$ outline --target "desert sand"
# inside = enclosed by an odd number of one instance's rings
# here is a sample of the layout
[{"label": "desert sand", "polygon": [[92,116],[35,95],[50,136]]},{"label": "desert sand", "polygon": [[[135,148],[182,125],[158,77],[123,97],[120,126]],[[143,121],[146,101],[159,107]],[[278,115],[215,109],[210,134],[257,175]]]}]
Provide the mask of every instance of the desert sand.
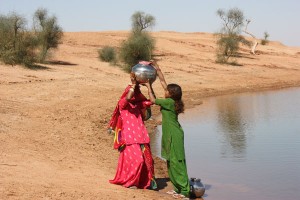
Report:
[{"label": "desert sand", "polygon": [[[99,61],[97,50],[106,45],[119,47],[121,43],[129,34],[125,31],[89,32],[68,33],[64,34],[63,42],[56,51],[52,52],[51,63],[30,69],[19,66],[7,66],[0,63],[0,199],[134,199],[173,199],[164,192],[173,188],[167,180],[166,165],[162,160],[155,158],[155,169],[159,185],[159,191],[132,189],[125,188],[121,186],[109,184],[108,180],[114,177],[117,164],[118,152],[113,149],[113,136],[108,134],[106,130],[109,119],[119,97],[130,80],[128,74],[118,67]],[[202,103],[204,97],[243,92],[253,92],[263,90],[274,90],[287,87],[300,87],[300,47],[289,47],[272,40],[268,45],[256,47],[258,55],[251,55],[246,47],[242,47],[241,56],[237,59],[240,66],[220,65],[215,63],[215,38],[211,33],[205,33],[151,32],[156,41],[155,57],[158,61],[168,83],[177,83],[182,86],[186,108],[191,108]],[[154,134],[155,125],[159,123],[159,108],[154,105],[153,110],[154,120],[146,122],[150,134]],[[153,86],[159,98],[164,96],[158,79]]]}]

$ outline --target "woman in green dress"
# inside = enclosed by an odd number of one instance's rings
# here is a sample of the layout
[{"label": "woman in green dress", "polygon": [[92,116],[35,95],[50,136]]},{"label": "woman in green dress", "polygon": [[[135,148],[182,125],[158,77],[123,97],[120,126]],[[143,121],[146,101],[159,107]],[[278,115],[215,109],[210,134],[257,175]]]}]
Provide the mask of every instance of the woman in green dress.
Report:
[{"label": "woman in green dress", "polygon": [[157,100],[153,94],[152,87],[149,82],[144,85],[148,88],[149,97],[151,101],[157,105],[161,106],[162,120],[162,147],[161,154],[163,158],[167,160],[167,165],[169,177],[174,187],[174,190],[167,192],[172,195],[176,198],[188,197],[190,192],[190,188],[186,165],[184,143],[184,132],[178,120],[178,114],[183,113],[184,111],[184,105],[182,99],[182,91],[180,86],[176,84],[167,84],[161,71],[159,67],[156,62],[152,62],[152,66],[157,70],[157,74],[160,80],[162,86],[165,91],[165,98],[158,99]]}]

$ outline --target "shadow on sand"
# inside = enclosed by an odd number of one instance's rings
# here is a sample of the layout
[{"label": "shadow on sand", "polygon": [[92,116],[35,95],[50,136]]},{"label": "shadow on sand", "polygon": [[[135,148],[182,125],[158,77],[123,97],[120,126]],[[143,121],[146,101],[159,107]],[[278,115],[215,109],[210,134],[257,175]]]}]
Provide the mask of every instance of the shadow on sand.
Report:
[{"label": "shadow on sand", "polygon": [[157,187],[157,191],[161,190],[167,187],[167,182],[171,181],[170,180],[169,178],[156,178],[155,181],[156,179]]},{"label": "shadow on sand", "polygon": [[[45,64],[56,65],[60,65],[73,66],[78,65],[73,63],[62,61],[55,60],[53,61],[49,61],[45,62]],[[38,64],[33,64],[31,65],[26,65],[25,67],[32,70],[48,70],[51,68]]]},{"label": "shadow on sand", "polygon": [[28,69],[35,70],[48,70],[51,68],[37,64],[33,64],[32,65],[28,65],[24,66]]},{"label": "shadow on sand", "polygon": [[76,64],[64,61],[54,60],[52,61],[48,61],[47,64],[56,65],[65,65],[74,66],[78,64]]}]

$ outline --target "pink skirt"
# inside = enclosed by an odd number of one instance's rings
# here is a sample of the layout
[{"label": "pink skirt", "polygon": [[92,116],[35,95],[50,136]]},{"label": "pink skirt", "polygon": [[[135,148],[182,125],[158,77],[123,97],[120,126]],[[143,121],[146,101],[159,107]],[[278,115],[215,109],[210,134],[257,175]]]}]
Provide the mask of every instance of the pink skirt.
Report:
[{"label": "pink skirt", "polygon": [[155,183],[154,176],[154,172],[153,161],[149,144],[139,145],[141,144],[133,144],[131,145],[126,145],[124,149],[120,153],[118,162],[117,171],[114,179],[109,181],[110,183],[115,184],[121,185],[125,187],[129,187],[134,186],[145,189],[151,186],[151,182],[154,181]]}]

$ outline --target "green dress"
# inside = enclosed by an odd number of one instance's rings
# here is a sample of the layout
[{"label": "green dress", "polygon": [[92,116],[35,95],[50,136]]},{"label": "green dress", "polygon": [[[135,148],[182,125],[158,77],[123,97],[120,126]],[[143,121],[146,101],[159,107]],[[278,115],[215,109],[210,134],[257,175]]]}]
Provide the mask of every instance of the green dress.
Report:
[{"label": "green dress", "polygon": [[162,120],[162,148],[161,153],[162,157],[167,160],[168,172],[171,181],[174,186],[174,190],[178,193],[182,194],[189,197],[190,188],[185,159],[184,140],[184,132],[178,120],[178,116],[175,111],[175,101],[169,97],[165,99],[156,99],[155,104],[161,106]]}]

